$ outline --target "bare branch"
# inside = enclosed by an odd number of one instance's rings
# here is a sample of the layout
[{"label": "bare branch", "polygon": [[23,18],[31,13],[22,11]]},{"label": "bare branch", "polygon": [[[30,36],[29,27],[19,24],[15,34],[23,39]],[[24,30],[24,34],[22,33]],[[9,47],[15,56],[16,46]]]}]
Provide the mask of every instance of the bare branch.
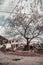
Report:
[{"label": "bare branch", "polygon": [[39,32],[38,34],[34,36],[29,40],[33,40],[32,39],[37,37],[41,34]]},{"label": "bare branch", "polygon": [[20,35],[24,37],[22,33],[20,32],[21,31],[16,28]]}]

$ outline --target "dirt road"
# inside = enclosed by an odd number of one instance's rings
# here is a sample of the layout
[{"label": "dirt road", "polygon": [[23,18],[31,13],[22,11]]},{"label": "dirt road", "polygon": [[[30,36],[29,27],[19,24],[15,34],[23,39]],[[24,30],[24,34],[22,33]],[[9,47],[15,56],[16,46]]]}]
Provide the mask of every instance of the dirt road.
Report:
[{"label": "dirt road", "polygon": [[9,54],[5,54],[1,52],[0,53],[0,65],[43,65],[43,57],[26,57],[14,55]]}]

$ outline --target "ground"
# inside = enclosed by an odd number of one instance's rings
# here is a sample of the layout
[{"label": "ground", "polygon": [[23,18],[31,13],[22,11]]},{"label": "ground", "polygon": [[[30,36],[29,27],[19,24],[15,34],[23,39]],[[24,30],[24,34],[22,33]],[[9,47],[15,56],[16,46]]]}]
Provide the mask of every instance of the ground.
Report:
[{"label": "ground", "polygon": [[21,56],[9,54],[4,53],[0,51],[0,65],[43,65],[43,56],[37,57],[36,55],[35,57],[33,56],[34,57],[28,56]]}]

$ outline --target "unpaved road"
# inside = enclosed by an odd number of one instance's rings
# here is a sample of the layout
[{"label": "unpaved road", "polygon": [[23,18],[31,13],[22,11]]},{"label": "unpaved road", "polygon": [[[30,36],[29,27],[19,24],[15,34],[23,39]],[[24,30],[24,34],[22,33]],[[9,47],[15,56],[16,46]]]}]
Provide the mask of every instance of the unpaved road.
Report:
[{"label": "unpaved road", "polygon": [[5,54],[1,52],[0,53],[0,65],[43,65],[43,57],[26,57],[14,55],[9,54]]}]

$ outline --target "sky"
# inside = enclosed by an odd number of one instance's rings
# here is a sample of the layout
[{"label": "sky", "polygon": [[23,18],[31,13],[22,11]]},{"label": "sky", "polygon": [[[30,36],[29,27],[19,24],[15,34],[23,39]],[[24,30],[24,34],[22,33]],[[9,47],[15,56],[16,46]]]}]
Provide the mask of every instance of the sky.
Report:
[{"label": "sky", "polygon": [[[24,9],[20,11],[22,11],[23,14],[25,12],[25,13],[30,13],[30,3],[32,3],[33,6],[34,6],[34,0],[0,0],[0,35],[2,35],[5,36],[5,31],[7,30],[5,28],[8,25],[8,22],[6,22],[6,19],[9,18],[12,14],[10,15],[10,12],[12,12],[13,10],[14,9],[14,13],[13,14],[15,13],[16,10],[17,10],[17,8],[14,7],[17,5],[18,6],[18,9],[21,5],[22,4],[23,7],[24,7]],[[42,9],[40,10],[40,3],[38,4],[37,9],[38,9],[40,15],[43,15],[43,0],[42,0]],[[7,35],[9,37],[9,36]],[[21,3],[22,2],[22,3]],[[15,8],[15,9],[14,8]]]}]

